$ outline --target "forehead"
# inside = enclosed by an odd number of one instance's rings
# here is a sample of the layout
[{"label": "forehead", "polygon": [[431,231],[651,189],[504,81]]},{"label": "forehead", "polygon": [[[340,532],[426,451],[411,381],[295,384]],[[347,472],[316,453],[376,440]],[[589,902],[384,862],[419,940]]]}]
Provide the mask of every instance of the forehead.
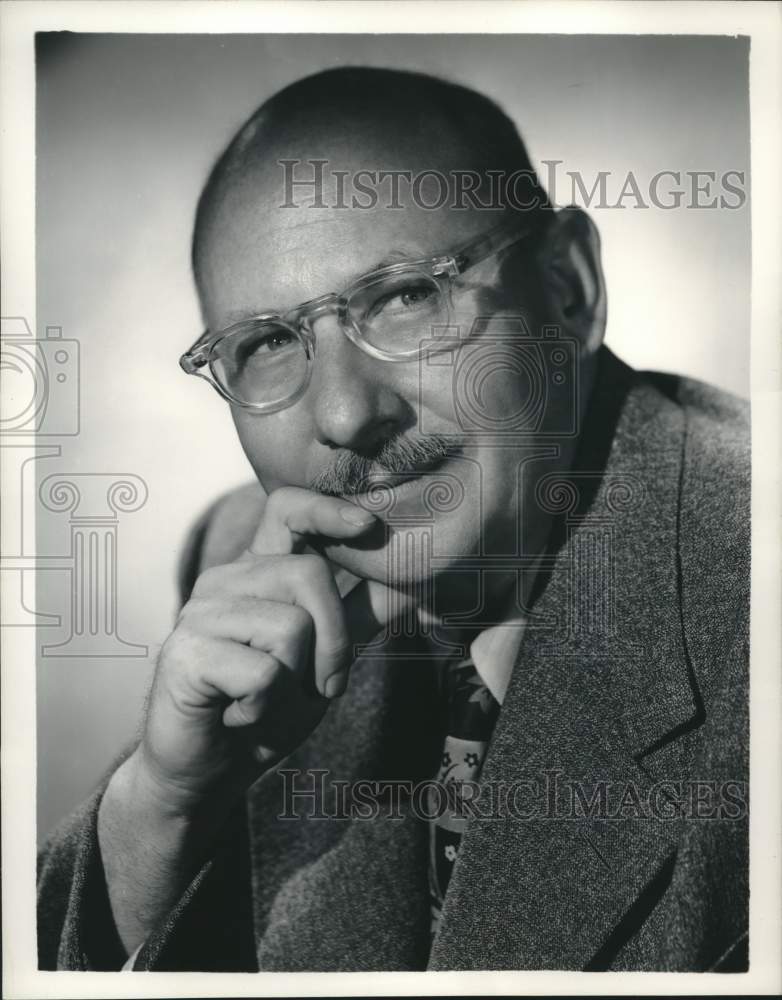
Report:
[{"label": "forehead", "polygon": [[[498,223],[497,213],[471,208],[455,210],[447,203],[439,210],[423,207],[436,203],[437,181],[429,175],[417,190],[407,179],[435,170],[449,183],[455,170],[468,169],[463,154],[442,144],[435,153],[421,143],[400,143],[396,146],[352,137],[337,142],[285,145],[266,151],[223,187],[207,228],[200,256],[200,286],[206,318],[211,328],[252,312],[288,308],[316,296],[341,289],[352,280],[390,258],[425,257],[452,250]],[[376,205],[361,208],[369,199],[356,190],[362,182],[377,194]],[[290,186],[291,178],[316,182]],[[295,168],[281,161],[299,160]],[[315,167],[313,161],[326,161]]]}]

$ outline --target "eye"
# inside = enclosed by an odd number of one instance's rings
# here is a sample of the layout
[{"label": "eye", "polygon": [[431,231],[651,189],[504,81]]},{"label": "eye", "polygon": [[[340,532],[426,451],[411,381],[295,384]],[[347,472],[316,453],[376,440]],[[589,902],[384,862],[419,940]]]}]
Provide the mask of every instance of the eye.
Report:
[{"label": "eye", "polygon": [[270,334],[263,338],[262,342],[258,346],[257,350],[267,349],[269,351],[273,351],[278,350],[292,343],[294,339],[292,335],[285,331]]},{"label": "eye", "polygon": [[297,342],[296,337],[289,331],[282,328],[278,328],[249,337],[240,345],[237,351],[237,363],[242,364],[256,362],[261,363],[270,359],[271,355],[285,352],[296,346]]},{"label": "eye", "polygon": [[424,283],[415,285],[408,285],[380,296],[372,305],[368,313],[368,318],[372,318],[381,314],[394,315],[414,312],[423,308],[439,295],[433,286]]},{"label": "eye", "polygon": [[413,288],[406,291],[397,296],[405,307],[410,308],[427,301],[433,293],[431,287],[422,287]]}]

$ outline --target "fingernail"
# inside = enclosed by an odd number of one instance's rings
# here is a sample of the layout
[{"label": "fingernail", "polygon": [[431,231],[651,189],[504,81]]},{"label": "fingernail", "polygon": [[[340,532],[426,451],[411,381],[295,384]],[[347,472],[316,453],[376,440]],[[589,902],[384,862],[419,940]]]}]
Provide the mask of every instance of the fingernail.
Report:
[{"label": "fingernail", "polygon": [[340,515],[344,521],[354,526],[367,526],[375,520],[374,515],[352,504],[346,504],[340,507]]},{"label": "fingernail", "polygon": [[337,672],[328,677],[325,682],[324,689],[325,697],[330,699],[341,696],[345,691],[347,684],[347,678],[345,672]]}]

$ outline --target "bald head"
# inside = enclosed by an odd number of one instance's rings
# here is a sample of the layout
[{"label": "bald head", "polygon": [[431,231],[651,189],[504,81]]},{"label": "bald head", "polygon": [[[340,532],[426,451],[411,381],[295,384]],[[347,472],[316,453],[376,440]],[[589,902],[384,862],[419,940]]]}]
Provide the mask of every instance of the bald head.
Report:
[{"label": "bald head", "polygon": [[193,239],[193,269],[200,291],[207,250],[224,218],[254,202],[262,201],[270,212],[283,203],[282,161],[327,160],[330,171],[343,170],[355,175],[358,171],[470,171],[486,177],[491,170],[507,174],[523,170],[539,193],[541,204],[546,201],[532,170],[526,149],[513,123],[494,102],[471,89],[419,73],[360,67],[327,70],[297,81],[271,97],[245,123],[215,164],[199,201]]}]

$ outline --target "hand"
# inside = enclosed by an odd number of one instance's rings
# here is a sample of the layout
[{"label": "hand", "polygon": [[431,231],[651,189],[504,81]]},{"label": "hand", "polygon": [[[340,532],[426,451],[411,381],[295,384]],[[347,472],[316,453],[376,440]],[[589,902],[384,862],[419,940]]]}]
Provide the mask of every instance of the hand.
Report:
[{"label": "hand", "polygon": [[318,536],[345,541],[362,536],[376,520],[351,503],[296,488],[283,488],[268,496],[252,545],[236,562],[204,571],[161,652],[149,702],[144,734],[139,747],[113,774],[103,796],[98,817],[98,837],[115,925],[127,952],[132,952],[164,917],[207,854],[211,841],[239,796],[264,771],[300,744],[321,720],[331,701],[345,690],[355,642],[366,641],[410,603],[379,583],[363,581],[342,599],[329,564],[320,556],[301,551]]},{"label": "hand", "polygon": [[313,535],[348,540],[362,536],[375,522],[374,516],[346,501],[296,488],[283,488],[269,495],[253,542],[236,562],[206,570],[199,578],[173,632],[162,648],[151,696],[143,740],[135,755],[137,773],[168,809],[187,815],[211,800],[234,799],[266,769],[297,747],[319,723],[331,700],[345,691],[355,643],[367,640],[403,609],[403,596],[375,582],[364,581],[342,600],[328,562],[319,555],[301,553]]}]

